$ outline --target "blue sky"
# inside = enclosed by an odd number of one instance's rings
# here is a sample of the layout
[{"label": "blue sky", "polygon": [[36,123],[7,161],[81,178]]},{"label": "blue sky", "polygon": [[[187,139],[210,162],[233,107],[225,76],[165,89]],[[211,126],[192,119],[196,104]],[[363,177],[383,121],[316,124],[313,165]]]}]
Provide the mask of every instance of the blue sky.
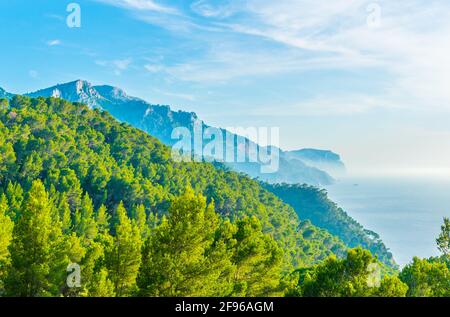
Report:
[{"label": "blue sky", "polygon": [[[0,4],[0,36],[2,43],[0,58],[0,86],[11,92],[22,93],[81,78],[96,84],[111,84],[122,88],[130,94],[154,103],[169,104],[178,109],[197,112],[208,123],[218,126],[279,126],[281,130],[281,146],[286,149],[309,147],[330,149],[340,153],[351,170],[378,173],[385,171],[408,172],[429,169],[450,169],[450,3],[446,0],[401,0],[397,1],[327,0],[194,0],[82,0],[75,1],[53,0],[2,0]],[[81,28],[68,28],[66,6],[74,1],[81,6]]]}]

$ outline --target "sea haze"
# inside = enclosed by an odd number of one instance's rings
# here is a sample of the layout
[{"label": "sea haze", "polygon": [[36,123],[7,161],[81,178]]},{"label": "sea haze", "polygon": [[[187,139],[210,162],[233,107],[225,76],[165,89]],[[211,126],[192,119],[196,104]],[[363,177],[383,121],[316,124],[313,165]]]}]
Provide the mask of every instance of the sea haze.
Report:
[{"label": "sea haze", "polygon": [[408,264],[414,256],[427,258],[439,254],[435,241],[438,235],[445,216],[450,217],[450,178],[416,176],[418,177],[350,177],[339,181],[335,184],[327,187],[331,199],[365,227],[379,233],[387,246],[392,252],[397,263],[402,266]]}]

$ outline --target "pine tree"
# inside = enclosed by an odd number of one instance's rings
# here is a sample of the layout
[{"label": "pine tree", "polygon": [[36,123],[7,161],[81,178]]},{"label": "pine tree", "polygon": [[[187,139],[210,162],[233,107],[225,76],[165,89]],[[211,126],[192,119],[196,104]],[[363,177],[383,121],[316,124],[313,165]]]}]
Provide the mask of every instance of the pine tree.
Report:
[{"label": "pine tree", "polygon": [[82,262],[86,255],[86,250],[82,244],[81,237],[80,239],[74,231],[67,239],[68,247],[68,255],[71,264],[76,264],[80,266],[80,287],[70,287],[66,282],[63,292],[65,296],[72,297],[76,297],[81,296],[87,292],[85,286],[85,277],[82,271],[81,273],[82,267]]},{"label": "pine tree", "polygon": [[[82,278],[82,287],[73,294],[79,296],[92,296],[100,291],[98,283],[102,283],[104,288],[111,284],[106,273],[101,273],[107,269],[104,266],[104,261],[106,249],[111,248],[112,238],[109,234],[108,216],[106,212],[106,209],[103,205],[95,214],[92,201],[86,192],[81,201],[80,210],[75,213],[74,227],[84,253],[77,263],[80,265]],[[107,294],[106,289],[100,292]]]},{"label": "pine tree", "polygon": [[307,297],[363,297],[372,295],[372,290],[368,284],[369,273],[368,266],[376,262],[368,251],[358,248],[349,251],[346,259],[341,260],[333,256],[329,258],[324,262],[316,267],[307,278],[303,286],[303,295]]},{"label": "pine tree", "polygon": [[7,214],[8,209],[8,205],[6,197],[3,193],[0,197],[0,297],[4,292],[4,282],[9,264],[10,264],[10,255],[9,248],[12,238],[12,234],[14,225],[13,222]]},{"label": "pine tree", "polygon": [[103,253],[97,264],[96,271],[93,282],[90,286],[89,291],[89,296],[102,297],[111,297],[115,296],[115,288],[107,268],[107,258],[113,253],[114,243],[114,239],[110,233],[110,216],[107,212],[107,208],[103,205],[96,211],[96,219],[98,230],[98,235],[96,241],[98,243],[102,246]]},{"label": "pine tree", "polygon": [[219,229],[219,216],[215,213],[213,204],[207,205],[205,197],[201,196],[196,196],[192,190],[188,189],[185,194],[173,201],[170,208],[168,218],[164,217],[161,224],[152,232],[151,236],[146,242],[143,252],[143,264],[141,268],[138,283],[142,296],[223,296],[231,291],[231,275],[232,267],[230,261],[231,256],[227,251],[226,244],[221,240],[215,240]]},{"label": "pine tree", "polygon": [[376,290],[375,291],[374,295],[380,297],[405,297],[407,293],[408,289],[408,286],[404,283],[396,276],[385,276],[382,280],[378,289]]},{"label": "pine tree", "polygon": [[9,204],[9,214],[11,218],[11,219],[16,220],[19,216],[20,215],[20,211],[23,201],[24,195],[23,190],[19,183],[15,183],[9,182],[6,191],[6,196],[8,200]]},{"label": "pine tree", "polygon": [[409,286],[407,296],[412,297],[450,297],[450,269],[445,262],[438,260],[428,260],[415,257],[412,262],[403,269],[399,276],[402,281]]},{"label": "pine tree", "polygon": [[103,204],[97,211],[95,218],[99,232],[99,233],[103,234],[104,233],[109,233],[110,229],[110,223],[109,225],[110,216],[107,212],[107,209]]},{"label": "pine tree", "polygon": [[66,283],[66,268],[70,261],[68,255],[69,245],[66,237],[63,232],[63,224],[60,215],[60,211],[58,206],[59,196],[52,184],[49,194],[49,204],[51,220],[50,243],[51,254],[50,255],[50,270],[48,279],[49,281],[50,293],[60,295]]},{"label": "pine tree", "polygon": [[97,222],[96,224],[94,212],[93,203],[88,194],[86,193],[82,198],[80,210],[78,211],[76,216],[74,225],[75,229],[79,236],[85,238],[89,240],[94,240],[98,233]]},{"label": "pine tree", "polygon": [[[4,186],[5,182],[13,173],[14,169],[16,165],[16,155],[13,146],[10,142],[5,142],[5,136],[0,129],[0,181],[0,185]],[[2,127],[3,126],[0,122],[0,128]]]},{"label": "pine tree", "polygon": [[9,100],[5,98],[0,98],[0,109],[3,113],[5,113],[3,112],[9,108]]},{"label": "pine tree", "polygon": [[141,234],[142,239],[145,241],[148,236],[149,236],[150,230],[146,213],[145,208],[145,206],[141,204],[134,208],[133,213],[133,220],[134,224],[138,227]]},{"label": "pine tree", "polygon": [[151,212],[147,218],[147,225],[149,229],[149,233],[154,229],[158,227],[159,224],[160,226],[160,218],[157,213]]},{"label": "pine tree", "polygon": [[236,245],[234,249],[233,262],[236,266],[234,277],[235,288],[232,294],[238,296],[270,296],[281,295],[280,285],[280,281],[282,261],[282,251],[272,237],[263,233],[260,222],[254,217],[245,217],[241,219],[236,222],[237,229],[234,238],[236,241]]},{"label": "pine tree", "polygon": [[89,296],[96,297],[113,297],[115,296],[114,285],[112,281],[110,280],[108,272],[106,268],[102,268],[96,275],[95,279],[95,283],[92,284],[92,287],[89,292]]},{"label": "pine tree", "polygon": [[299,280],[299,289],[298,294],[307,297],[369,297],[373,296],[378,297],[404,297],[409,287],[396,276],[382,276],[381,272],[372,269],[380,264],[377,259],[372,256],[370,252],[361,248],[349,250],[345,259],[338,259],[334,256],[329,257],[328,259],[312,268],[307,269],[303,271]]},{"label": "pine tree", "polygon": [[28,194],[23,204],[22,210],[13,231],[13,240],[10,248],[12,265],[6,283],[6,290],[8,295],[30,297],[35,296],[58,295],[53,292],[62,285],[51,285],[55,280],[53,274],[57,271],[54,269],[61,265],[62,260],[54,258],[60,256],[59,249],[55,244],[61,241],[52,241],[58,234],[54,227],[47,193],[41,181],[34,181]]},{"label": "pine tree", "polygon": [[141,262],[141,250],[142,242],[139,228],[131,222],[123,205],[123,203],[120,203],[116,210],[116,214],[114,244],[112,248],[107,253],[107,263],[109,271],[109,275],[114,285],[115,294],[119,297],[130,295],[131,293],[135,292],[136,283],[136,279]]},{"label": "pine tree", "polygon": [[441,232],[437,240],[436,240],[438,247],[439,251],[443,253],[445,257],[449,257],[450,255],[450,218],[444,218],[444,223],[441,228]]},{"label": "pine tree", "polygon": [[64,234],[67,235],[72,231],[72,223],[70,207],[67,201],[67,197],[65,193],[64,193],[60,195],[57,208],[58,209],[61,222],[61,226]]}]

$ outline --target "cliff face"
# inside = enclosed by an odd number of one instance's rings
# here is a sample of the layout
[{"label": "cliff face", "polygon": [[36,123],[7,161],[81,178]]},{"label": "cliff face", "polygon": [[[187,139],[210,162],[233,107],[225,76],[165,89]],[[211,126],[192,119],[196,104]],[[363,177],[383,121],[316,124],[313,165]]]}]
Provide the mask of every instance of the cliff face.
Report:
[{"label": "cliff face", "polygon": [[[200,120],[194,112],[174,111],[168,105],[155,105],[138,98],[130,96],[120,88],[106,85],[95,86],[86,81],[78,80],[58,85],[27,94],[31,97],[53,97],[86,104],[91,108],[106,110],[118,120],[127,123],[148,133],[157,138],[166,145],[173,146],[177,140],[172,139],[173,128],[184,127],[193,132],[194,124]],[[338,155],[332,152],[309,149],[297,151],[287,152],[279,150],[279,169],[274,173],[261,173],[263,164],[246,162],[242,163],[227,163],[229,167],[237,171],[245,173],[252,177],[273,183],[306,183],[312,185],[327,185],[335,181],[331,175],[336,175],[345,169]],[[232,150],[236,153],[247,150],[241,148],[236,144]],[[259,149],[263,149],[245,137],[245,142]],[[237,139],[237,135],[232,133],[232,137]],[[209,126],[204,124],[205,128]]]},{"label": "cliff face", "polygon": [[318,168],[319,169],[325,171],[334,177],[338,177],[343,175],[346,171],[345,165],[342,161],[340,155],[328,150],[306,149],[301,150],[284,152],[287,158],[293,160],[300,160],[309,166]]}]

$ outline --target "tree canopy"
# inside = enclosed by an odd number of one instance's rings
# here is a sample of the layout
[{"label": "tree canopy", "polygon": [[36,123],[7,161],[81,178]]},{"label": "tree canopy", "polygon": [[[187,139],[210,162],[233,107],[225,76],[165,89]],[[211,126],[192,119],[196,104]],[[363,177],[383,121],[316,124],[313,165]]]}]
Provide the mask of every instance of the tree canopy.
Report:
[{"label": "tree canopy", "polygon": [[[337,236],[330,233],[333,226],[318,228],[309,221],[303,221],[293,209],[273,193],[259,183],[242,174],[230,171],[219,163],[174,162],[171,158],[170,149],[142,131],[116,121],[108,113],[89,109],[83,105],[52,98],[31,98],[16,96],[9,102],[1,101],[0,115],[0,296],[321,296],[450,296],[449,249],[449,221],[445,220],[437,244],[443,255],[432,259],[415,259],[398,275],[385,267],[390,257],[381,243],[366,244],[366,235],[341,212],[324,211],[331,216],[329,223],[340,223],[350,231]],[[348,232],[356,232],[355,245],[369,248],[349,249]]]}]

